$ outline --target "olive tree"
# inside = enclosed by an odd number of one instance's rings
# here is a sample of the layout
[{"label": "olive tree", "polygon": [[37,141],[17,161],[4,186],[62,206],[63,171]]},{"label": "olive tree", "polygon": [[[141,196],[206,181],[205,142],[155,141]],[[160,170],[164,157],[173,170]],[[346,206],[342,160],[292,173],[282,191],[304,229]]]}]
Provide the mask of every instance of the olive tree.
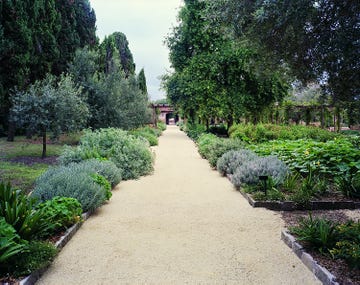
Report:
[{"label": "olive tree", "polygon": [[51,131],[55,137],[64,132],[78,130],[85,126],[89,115],[88,107],[84,99],[80,88],[76,87],[70,75],[61,75],[58,82],[54,76],[49,75],[44,79],[36,82],[29,87],[27,91],[17,91],[12,98],[11,121],[19,127],[26,127],[33,133],[37,133],[41,135],[43,139],[43,145],[42,158],[46,157],[46,146],[47,132]]}]

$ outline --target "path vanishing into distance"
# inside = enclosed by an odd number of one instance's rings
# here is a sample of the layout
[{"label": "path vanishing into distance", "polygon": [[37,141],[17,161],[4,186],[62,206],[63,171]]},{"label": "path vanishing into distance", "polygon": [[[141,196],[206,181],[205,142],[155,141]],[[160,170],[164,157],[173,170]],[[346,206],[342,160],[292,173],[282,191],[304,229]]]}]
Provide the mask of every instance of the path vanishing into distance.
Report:
[{"label": "path vanishing into distance", "polygon": [[87,220],[76,234],[60,253],[49,269],[37,284],[55,285],[68,284],[252,284],[299,284],[303,285],[321,284],[280,239],[281,230],[284,225],[279,213],[259,208],[252,208],[230,182],[211,169],[207,161],[201,158],[194,143],[175,126],[169,126],[160,138],[158,147],[154,148],[156,158],[154,174],[135,181],[123,181],[115,188],[110,202],[99,209]]}]

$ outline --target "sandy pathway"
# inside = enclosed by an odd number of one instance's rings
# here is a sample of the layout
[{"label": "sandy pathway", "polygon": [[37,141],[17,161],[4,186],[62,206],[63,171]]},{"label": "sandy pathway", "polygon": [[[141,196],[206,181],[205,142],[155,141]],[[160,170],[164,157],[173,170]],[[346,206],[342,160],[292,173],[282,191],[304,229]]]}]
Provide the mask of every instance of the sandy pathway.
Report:
[{"label": "sandy pathway", "polygon": [[109,204],[102,207],[89,219],[61,252],[53,264],[38,284],[184,284],[321,284],[280,239],[280,231],[283,225],[279,215],[268,210],[251,208],[241,195],[235,191],[227,180],[211,170],[206,161],[200,158],[193,143],[175,127],[169,127],[160,140],[160,146],[155,149],[156,155],[155,174],[138,180],[123,182],[117,187]]}]

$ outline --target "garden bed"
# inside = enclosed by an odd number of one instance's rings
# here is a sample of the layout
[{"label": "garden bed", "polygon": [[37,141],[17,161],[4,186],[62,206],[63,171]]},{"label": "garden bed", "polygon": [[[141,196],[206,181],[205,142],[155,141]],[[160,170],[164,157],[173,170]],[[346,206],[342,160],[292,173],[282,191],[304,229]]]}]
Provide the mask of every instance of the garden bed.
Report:
[{"label": "garden bed", "polygon": [[[282,240],[286,243],[311,271],[325,284],[344,284],[349,285],[356,284],[360,284],[360,269],[350,269],[344,260],[340,259],[333,259],[309,248],[305,249],[302,243],[297,241],[295,237],[286,230],[284,230],[281,236]],[[345,223],[348,219],[359,220],[360,218],[360,211],[340,210],[334,211],[313,211],[311,216],[323,218],[339,223]],[[285,222],[286,229],[297,225],[300,218],[304,218],[308,216],[308,212],[304,211],[296,211],[292,212],[283,212],[282,217]]]},{"label": "garden bed", "polygon": [[[82,215],[82,221],[75,224],[69,228],[64,232],[60,235],[52,237],[48,238],[55,246],[58,250],[61,250],[71,239],[79,229],[85,220],[87,220],[90,216],[94,212],[90,211],[83,214]],[[48,267],[42,268],[41,268],[33,272],[29,275],[21,279],[8,280],[4,281],[0,281],[0,284],[9,284],[30,285],[35,284],[46,271],[49,268]]]},{"label": "garden bed", "polygon": [[251,195],[245,192],[240,189],[237,190],[241,193],[253,208],[262,207],[271,210],[280,211],[284,211],[307,210],[327,210],[350,209],[360,209],[360,201],[311,201],[306,205],[300,205],[294,202],[290,201],[258,201],[254,199]]}]

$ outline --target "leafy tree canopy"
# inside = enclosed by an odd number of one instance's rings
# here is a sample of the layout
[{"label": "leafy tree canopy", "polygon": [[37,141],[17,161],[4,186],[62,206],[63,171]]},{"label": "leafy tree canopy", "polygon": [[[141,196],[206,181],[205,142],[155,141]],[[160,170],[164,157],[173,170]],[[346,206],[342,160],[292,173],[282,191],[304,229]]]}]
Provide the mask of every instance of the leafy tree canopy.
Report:
[{"label": "leafy tree canopy", "polygon": [[311,82],[316,81],[324,85],[335,103],[347,101],[358,101],[360,92],[360,66],[358,56],[360,52],[360,46],[359,42],[360,34],[359,16],[360,6],[359,1],[313,0],[290,1],[286,0],[265,1],[221,0],[211,0],[211,7],[208,14],[213,24],[222,23],[238,38],[251,42],[258,50],[262,49],[271,59],[283,64],[286,63],[297,78],[305,82]]},{"label": "leafy tree canopy", "polygon": [[87,105],[82,95],[81,88],[75,87],[75,84],[71,76],[62,75],[57,83],[55,77],[49,75],[44,79],[36,82],[29,87],[28,91],[18,91],[12,98],[11,121],[15,123],[18,127],[25,127],[29,129],[34,133],[42,134],[43,138],[43,157],[46,157],[46,133],[50,131],[56,136],[66,131],[75,131],[85,127],[89,113]]}]

